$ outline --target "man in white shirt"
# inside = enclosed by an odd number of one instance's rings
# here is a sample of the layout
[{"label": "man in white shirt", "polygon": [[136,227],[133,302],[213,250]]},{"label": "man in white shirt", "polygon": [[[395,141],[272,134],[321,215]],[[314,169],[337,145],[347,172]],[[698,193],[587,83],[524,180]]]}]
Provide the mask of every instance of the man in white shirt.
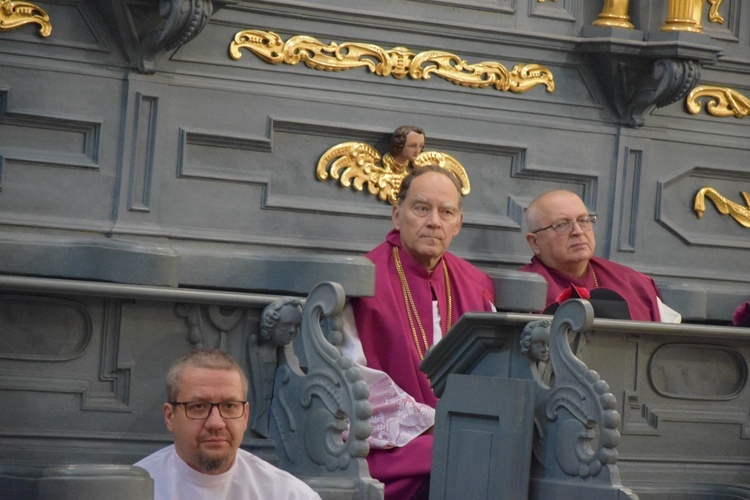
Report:
[{"label": "man in white shirt", "polygon": [[320,499],[319,495],[302,481],[239,448],[248,424],[249,406],[247,399],[248,383],[242,368],[227,354],[217,349],[197,349],[177,360],[171,367],[167,376],[167,388],[168,402],[164,403],[163,412],[167,428],[174,436],[174,444],[150,455],[135,464],[147,470],[155,483],[155,500],[188,499],[192,500],[279,499]]}]

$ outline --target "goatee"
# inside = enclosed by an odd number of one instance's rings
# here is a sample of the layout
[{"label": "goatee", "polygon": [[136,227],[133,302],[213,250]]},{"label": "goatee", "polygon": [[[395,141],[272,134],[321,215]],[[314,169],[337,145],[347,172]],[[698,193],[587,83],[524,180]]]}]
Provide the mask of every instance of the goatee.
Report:
[{"label": "goatee", "polygon": [[226,455],[215,457],[208,456],[201,454],[199,457],[199,467],[202,472],[209,474],[220,472],[225,472],[231,464],[231,456]]}]

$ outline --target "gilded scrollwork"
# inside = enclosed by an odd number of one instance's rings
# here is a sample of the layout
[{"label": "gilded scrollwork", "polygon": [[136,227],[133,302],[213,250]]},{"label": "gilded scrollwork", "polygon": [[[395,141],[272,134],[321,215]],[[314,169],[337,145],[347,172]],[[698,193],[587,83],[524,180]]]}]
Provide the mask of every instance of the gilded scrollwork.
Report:
[{"label": "gilded scrollwork", "polygon": [[410,75],[412,79],[427,80],[434,74],[454,84],[474,88],[493,87],[498,90],[523,93],[538,85],[544,85],[550,94],[555,88],[554,77],[549,68],[536,64],[518,64],[509,71],[499,62],[489,61],[471,64],[452,53],[436,50],[414,53],[405,47],[397,47],[387,50],[373,44],[350,42],[339,44],[333,42],[327,45],[312,37],[300,35],[292,37],[285,42],[276,33],[257,30],[245,30],[237,33],[229,48],[230,57],[238,61],[241,57],[241,49],[247,49],[269,63],[295,65],[302,62],[310,68],[327,71],[341,71],[364,67],[378,76],[392,76],[398,80]]},{"label": "gilded scrollwork", "polygon": [[713,23],[724,24],[724,18],[719,14],[718,10],[720,7],[723,0],[708,0],[710,7],[709,11],[708,16],[709,21]]},{"label": "gilded scrollwork", "polygon": [[41,36],[47,37],[51,34],[52,28],[49,16],[43,9],[32,3],[9,0],[0,0],[0,32],[15,29],[30,23],[35,23],[39,25],[39,32]]},{"label": "gilded scrollwork", "polygon": [[700,98],[707,98],[712,99],[706,105],[706,111],[711,115],[721,117],[725,117],[734,116],[738,118],[743,118],[750,114],[750,99],[733,89],[729,88],[705,85],[694,88],[686,98],[686,109],[692,114],[697,114],[701,109],[701,105]]},{"label": "gilded scrollwork", "polygon": [[709,187],[703,187],[697,192],[694,203],[694,209],[699,219],[702,217],[706,209],[705,198],[708,198],[713,201],[716,208],[721,214],[729,215],[742,226],[750,228],[750,194],[744,192],[740,192],[745,202],[746,207],[733,202],[721,195],[716,189]]},{"label": "gilded scrollwork", "polygon": [[[316,169],[317,178],[324,182],[329,176],[340,181],[341,185],[347,187],[351,186],[361,192],[366,184],[370,194],[377,195],[380,200],[395,205],[402,180],[411,172],[411,166],[398,164],[388,152],[382,158],[378,151],[367,143],[347,142],[332,147],[321,156]],[[434,151],[424,151],[414,160],[414,167],[429,165],[437,165],[445,168],[455,174],[462,186],[461,193],[465,197],[471,190],[469,179],[464,167],[453,157],[445,153]]]}]

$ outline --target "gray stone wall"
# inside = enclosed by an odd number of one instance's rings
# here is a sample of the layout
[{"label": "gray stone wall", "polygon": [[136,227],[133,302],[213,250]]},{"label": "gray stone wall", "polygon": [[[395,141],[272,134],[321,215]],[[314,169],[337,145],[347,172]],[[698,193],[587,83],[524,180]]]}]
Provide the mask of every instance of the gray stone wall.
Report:
[{"label": "gray stone wall", "polygon": [[[368,194],[315,178],[316,161],[332,146],[349,140],[369,143],[384,152],[388,136],[396,126],[408,123],[426,128],[428,149],[450,153],[466,167],[472,183],[462,235],[454,244],[455,252],[486,268],[516,269],[531,257],[524,238],[523,208],[535,195],[558,186],[577,191],[599,216],[597,253],[647,272],[666,285],[686,283],[707,291],[707,318],[726,322],[733,304],[742,300],[750,274],[747,229],[710,206],[702,220],[692,211],[693,195],[706,184],[739,203],[739,191],[747,192],[748,124],[743,120],[686,112],[684,99],[643,113],[644,126],[631,128],[617,110],[629,96],[618,95],[614,79],[628,77],[638,86],[650,83],[612,70],[608,65],[626,51],[647,68],[659,47],[671,44],[670,54],[702,61],[699,82],[742,90],[748,63],[749,14],[735,0],[722,3],[723,25],[704,20],[705,35],[678,33],[666,42],[654,42],[667,15],[663,2],[629,2],[634,30],[590,31],[601,9],[600,2],[561,1],[393,2],[215,2],[210,17],[194,38],[172,50],[147,45],[154,35],[180,37],[185,31],[169,31],[169,17],[138,1],[38,2],[51,18],[52,34],[43,38],[34,23],[0,33],[0,73],[2,190],[0,194],[3,272],[152,284],[266,289],[277,287],[271,282],[229,280],[225,263],[238,259],[254,270],[269,259],[307,259],[319,254],[356,258],[377,244],[390,227],[389,207]],[[285,41],[298,34],[314,37],[322,43],[362,42],[388,50],[400,45],[416,53],[440,49],[473,64],[494,60],[509,69],[520,63],[542,64],[554,74],[554,92],[540,84],[523,93],[457,86],[436,75],[426,79],[380,77],[365,68],[328,72],[296,64],[270,64],[243,48],[237,61],[228,56],[233,35],[245,28],[276,32]],[[79,245],[113,245],[147,263],[149,277],[104,271],[118,258],[100,254],[86,269],[56,255]],[[158,54],[148,59],[151,74],[140,73],[145,46]],[[22,257],[28,249],[40,252],[32,262]]]},{"label": "gray stone wall", "polygon": [[[679,312],[694,320],[726,323],[737,304],[750,298],[750,231],[708,203],[704,217],[698,220],[692,204],[697,190],[709,185],[741,206],[740,192],[750,193],[750,120],[711,115],[704,106],[692,115],[678,89],[669,93],[657,59],[675,62],[666,69],[700,68],[691,83],[732,89],[750,96],[750,11],[737,0],[722,2],[723,24],[710,23],[704,8],[704,35],[662,32],[668,2],[629,1],[633,30],[591,29],[604,2],[575,0],[367,1],[213,1],[205,15],[183,20],[176,13],[201,2],[169,1],[170,12],[158,12],[158,3],[135,0],[36,1],[49,16],[52,34],[42,37],[38,20],[0,31],[0,259],[3,324],[0,345],[0,397],[6,405],[0,426],[2,460],[48,453],[51,458],[81,457],[116,436],[125,436],[115,456],[101,449],[98,457],[127,464],[167,440],[158,415],[163,374],[169,361],[190,347],[184,319],[175,315],[176,300],[156,300],[145,290],[87,295],[65,289],[67,280],[165,288],[305,295],[320,281],[340,282],[349,296],[372,293],[372,268],[362,255],[383,240],[390,227],[390,207],[373,196],[315,176],[317,161],[331,146],[350,141],[366,142],[384,153],[390,132],[403,123],[426,128],[427,148],[451,154],[467,168],[472,185],[461,235],[453,242],[455,252],[489,271],[514,270],[530,260],[523,209],[540,192],[561,187],[578,192],[599,217],[597,254],[650,273],[681,309],[680,292],[699,293],[702,303]],[[539,84],[522,93],[455,85],[436,74],[427,79],[382,77],[365,68],[324,72],[299,64],[271,64],[242,48],[239,60],[228,55],[235,33],[248,29],[277,32],[283,41],[302,34],[326,43],[360,42],[386,49],[402,46],[416,53],[438,49],[471,63],[498,62],[509,70],[518,64],[541,64],[554,75],[554,92]],[[44,395],[44,412],[28,404]],[[47,286],[32,279],[61,279]]]}]

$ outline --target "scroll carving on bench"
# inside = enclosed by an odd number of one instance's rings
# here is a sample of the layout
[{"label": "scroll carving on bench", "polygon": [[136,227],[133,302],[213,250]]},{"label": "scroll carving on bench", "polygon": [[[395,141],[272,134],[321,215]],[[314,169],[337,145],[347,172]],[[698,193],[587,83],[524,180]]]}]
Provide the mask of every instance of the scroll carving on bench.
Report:
[{"label": "scroll carving on bench", "polygon": [[281,467],[300,477],[320,476],[359,479],[364,481],[359,485],[361,498],[368,498],[378,483],[369,477],[364,458],[369,450],[367,438],[370,434],[369,418],[372,412],[368,399],[369,391],[358,370],[347,357],[342,357],[337,347],[342,341],[340,313],[343,309],[345,300],[344,290],[339,284],[327,282],[318,284],[310,293],[305,303],[300,335],[294,340],[300,342],[296,351],[288,349],[280,350],[271,409],[270,432],[276,444]]},{"label": "scroll carving on bench", "polygon": [[[554,376],[551,387],[545,388],[540,383],[536,394],[535,415],[536,435],[534,440],[530,490],[535,498],[555,498],[555,491],[562,495],[566,492],[580,499],[601,499],[604,491],[609,492],[608,498],[634,499],[638,497],[621,485],[617,465],[618,454],[616,448],[620,441],[620,416],[616,409],[616,397],[610,393],[608,384],[573,354],[568,340],[569,334],[585,332],[591,328],[594,317],[593,308],[589,302],[577,299],[566,301],[557,311],[550,327],[550,355]],[[530,358],[529,363],[537,363]]]}]

